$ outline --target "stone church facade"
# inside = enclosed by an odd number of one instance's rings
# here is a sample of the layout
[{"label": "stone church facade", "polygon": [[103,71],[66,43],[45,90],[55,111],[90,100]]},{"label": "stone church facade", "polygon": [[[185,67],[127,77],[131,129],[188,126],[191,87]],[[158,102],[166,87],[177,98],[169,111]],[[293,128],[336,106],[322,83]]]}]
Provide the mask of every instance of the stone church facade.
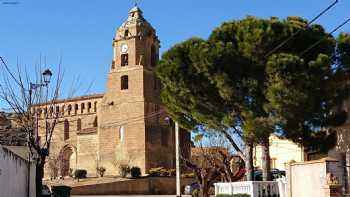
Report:
[{"label": "stone church facade", "polygon": [[[144,19],[142,11],[138,7],[134,7],[129,12],[128,18],[117,31],[113,41],[113,58],[107,81],[106,94],[96,94],[57,101],[54,106],[49,107],[45,104],[35,106],[34,110],[43,118],[46,113],[60,114],[59,121],[55,128],[46,169],[46,177],[61,176],[67,176],[71,170],[80,169],[86,169],[90,176],[96,175],[96,167],[106,167],[106,175],[117,175],[120,165],[139,166],[144,174],[151,168],[160,167],[175,168],[175,136],[173,123],[169,119],[160,99],[160,83],[155,74],[155,69],[159,56],[160,42],[153,27]],[[181,144],[185,155],[189,155],[190,133],[181,130],[180,136]],[[38,128],[44,128],[43,125]],[[45,121],[41,120],[41,124]]]}]

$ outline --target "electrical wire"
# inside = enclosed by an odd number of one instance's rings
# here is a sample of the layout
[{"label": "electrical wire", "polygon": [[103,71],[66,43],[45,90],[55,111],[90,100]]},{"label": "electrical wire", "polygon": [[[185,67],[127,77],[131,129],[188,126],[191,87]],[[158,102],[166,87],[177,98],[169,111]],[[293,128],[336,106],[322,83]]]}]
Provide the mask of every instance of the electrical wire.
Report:
[{"label": "electrical wire", "polygon": [[[309,51],[319,44],[323,41],[329,36],[327,35],[326,35],[306,49],[299,54],[300,58],[302,56]],[[337,31],[342,27],[348,23],[349,21],[350,23],[350,18],[348,18],[348,19],[344,21],[344,22],[339,25],[328,34],[331,35]]]},{"label": "electrical wire", "polygon": [[0,59],[6,70],[17,84],[20,86],[21,86],[21,84],[16,78],[13,74],[4,60],[3,57],[0,56]]},{"label": "electrical wire", "polygon": [[267,57],[269,56],[285,45],[288,42],[292,39],[302,31],[310,25],[319,18],[333,7],[339,2],[339,0],[335,0],[335,2],[334,2],[325,9],[310,21],[306,24],[304,28],[302,28],[295,32],[288,38],[282,42],[274,48],[269,52],[267,54],[265,57]]}]

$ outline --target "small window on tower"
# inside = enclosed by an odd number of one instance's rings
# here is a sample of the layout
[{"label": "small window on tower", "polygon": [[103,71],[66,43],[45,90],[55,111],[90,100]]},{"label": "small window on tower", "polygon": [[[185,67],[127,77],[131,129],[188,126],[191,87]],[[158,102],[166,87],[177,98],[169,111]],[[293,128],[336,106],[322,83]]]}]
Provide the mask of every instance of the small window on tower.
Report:
[{"label": "small window on tower", "polygon": [[121,90],[127,90],[128,88],[128,77],[129,76],[125,75],[121,77]]},{"label": "small window on tower", "polygon": [[129,35],[129,30],[125,30],[124,35],[124,36],[126,39]]},{"label": "small window on tower", "polygon": [[128,64],[128,54],[122,54],[121,57],[121,66],[127,66]]},{"label": "small window on tower", "polygon": [[124,138],[124,128],[122,125],[119,129],[119,141],[122,142],[123,142]]},{"label": "small window on tower", "polygon": [[155,45],[152,45],[151,50],[151,66],[154,67],[156,66],[158,59],[157,57],[157,53]]}]

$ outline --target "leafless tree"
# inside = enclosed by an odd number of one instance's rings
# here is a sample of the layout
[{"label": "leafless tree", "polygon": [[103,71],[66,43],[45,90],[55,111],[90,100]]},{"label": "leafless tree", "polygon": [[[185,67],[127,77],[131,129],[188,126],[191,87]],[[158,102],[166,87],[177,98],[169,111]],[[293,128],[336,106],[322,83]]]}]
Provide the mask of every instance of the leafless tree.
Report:
[{"label": "leafless tree", "polygon": [[[58,71],[54,78],[54,82],[49,83],[49,79],[44,77],[51,77],[52,73],[47,70],[43,71],[40,67],[35,67],[35,75],[33,81],[27,69],[22,70],[17,64],[16,71],[12,71],[1,56],[0,60],[4,69],[2,69],[2,80],[0,84],[0,98],[7,106],[12,113],[16,114],[18,124],[17,126],[25,133],[30,154],[29,158],[35,161],[36,167],[36,192],[37,196],[41,196],[42,180],[44,173],[44,167],[48,157],[50,154],[50,148],[55,127],[61,119],[61,114],[62,113],[51,109],[56,109],[63,77],[63,73],[61,70],[61,61],[58,67]],[[43,109],[37,110],[35,106],[44,105]],[[40,122],[44,124],[39,124]]]},{"label": "leafless tree", "polygon": [[229,146],[230,144],[224,136],[219,135],[203,138],[202,134],[195,137],[194,141],[196,148],[195,155],[192,155],[191,159],[185,158],[187,157],[182,157],[183,164],[193,172],[195,176],[196,180],[200,187],[200,196],[205,197],[209,196],[209,190],[212,185],[216,182],[220,181],[227,182],[232,182],[237,181],[243,178],[245,173],[244,166],[244,160],[238,155],[233,155],[229,150]]}]

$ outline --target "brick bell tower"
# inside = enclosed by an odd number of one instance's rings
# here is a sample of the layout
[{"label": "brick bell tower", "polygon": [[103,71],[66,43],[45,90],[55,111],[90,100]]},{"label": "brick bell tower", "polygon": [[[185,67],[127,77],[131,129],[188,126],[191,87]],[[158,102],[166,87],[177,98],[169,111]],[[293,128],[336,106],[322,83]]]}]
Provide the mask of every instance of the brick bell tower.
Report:
[{"label": "brick bell tower", "polygon": [[113,43],[113,59],[108,78],[106,92],[100,106],[99,117],[99,129],[98,133],[99,141],[98,165],[106,167],[106,174],[118,174],[118,169],[120,165],[136,166],[140,167],[143,173],[147,173],[150,168],[162,166],[170,168],[174,167],[174,131],[172,126],[167,121],[167,116],[160,102],[160,83],[156,76],[154,71],[159,57],[160,42],[157,37],[155,29],[146,21],[140,8],[136,6],[129,11],[128,18],[117,31]]}]

